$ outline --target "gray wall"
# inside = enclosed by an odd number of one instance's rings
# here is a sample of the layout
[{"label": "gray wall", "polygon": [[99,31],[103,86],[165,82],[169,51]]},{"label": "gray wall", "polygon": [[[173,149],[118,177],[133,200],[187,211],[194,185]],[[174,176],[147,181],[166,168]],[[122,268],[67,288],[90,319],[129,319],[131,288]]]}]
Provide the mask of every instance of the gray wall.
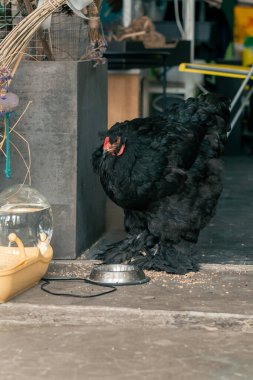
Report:
[{"label": "gray wall", "polygon": [[[95,69],[92,62],[24,62],[18,69],[11,86],[11,91],[15,92],[20,98],[20,104],[16,113],[20,114],[29,100],[33,102],[16,129],[29,141],[32,157],[32,186],[45,195],[52,206],[54,219],[54,232],[52,242],[55,258],[65,259],[75,258],[85,249],[95,242],[103,232],[105,227],[105,196],[98,180],[92,170],[90,159],[92,151],[100,144],[98,132],[107,128],[107,65],[98,65]],[[0,190],[17,183],[23,182],[25,167],[19,155],[12,149],[11,157],[13,174],[10,180],[4,179],[4,158],[0,155],[0,171],[1,175]],[[27,159],[28,157],[26,144],[12,133],[12,141],[16,144]],[[18,117],[13,117],[13,122]]]}]

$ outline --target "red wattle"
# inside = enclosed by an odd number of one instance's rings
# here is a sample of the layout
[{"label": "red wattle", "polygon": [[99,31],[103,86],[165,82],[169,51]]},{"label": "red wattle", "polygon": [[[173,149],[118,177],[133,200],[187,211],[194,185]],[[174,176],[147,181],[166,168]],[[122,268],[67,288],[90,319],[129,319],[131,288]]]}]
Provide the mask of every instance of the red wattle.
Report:
[{"label": "red wattle", "polygon": [[123,144],[120,149],[118,153],[117,152],[117,156],[119,156],[123,154],[125,148],[125,144]]}]

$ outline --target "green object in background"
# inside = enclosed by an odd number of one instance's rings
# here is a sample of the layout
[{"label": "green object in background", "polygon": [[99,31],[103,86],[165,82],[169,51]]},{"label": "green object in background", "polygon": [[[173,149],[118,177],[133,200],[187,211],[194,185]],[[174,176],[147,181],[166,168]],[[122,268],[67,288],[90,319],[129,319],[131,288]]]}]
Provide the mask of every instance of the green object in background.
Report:
[{"label": "green object in background", "polygon": [[[223,0],[222,5],[222,9],[227,19],[230,29],[231,34],[233,37],[234,31],[234,8],[236,4],[237,6],[237,0]],[[233,60],[234,58],[234,45],[232,41],[231,41],[226,50],[224,58],[226,59],[224,60]]]},{"label": "green object in background", "polygon": [[253,37],[251,36],[246,36],[244,42],[244,47],[242,55],[242,60],[243,66],[249,66],[253,65]]},{"label": "green object in background", "polygon": [[120,24],[122,20],[122,1],[114,0],[115,1],[109,0],[103,0],[100,12],[100,16],[103,26],[104,26],[108,25],[108,29],[111,24]]},{"label": "green object in background", "polygon": [[223,0],[222,7],[223,10],[226,16],[229,23],[230,28],[232,33],[233,33],[234,21],[234,7],[237,3],[237,0]]},{"label": "green object in background", "polygon": [[5,8],[6,10],[5,5],[4,7],[1,3],[0,6],[0,16],[3,17],[5,13]]},{"label": "green object in background", "polygon": [[244,45],[246,47],[248,47],[252,49],[253,47],[253,36],[248,36],[245,38]]},{"label": "green object in background", "polygon": [[224,58],[225,60],[229,60],[229,61],[234,59],[234,47],[233,42],[230,42],[226,50]]}]

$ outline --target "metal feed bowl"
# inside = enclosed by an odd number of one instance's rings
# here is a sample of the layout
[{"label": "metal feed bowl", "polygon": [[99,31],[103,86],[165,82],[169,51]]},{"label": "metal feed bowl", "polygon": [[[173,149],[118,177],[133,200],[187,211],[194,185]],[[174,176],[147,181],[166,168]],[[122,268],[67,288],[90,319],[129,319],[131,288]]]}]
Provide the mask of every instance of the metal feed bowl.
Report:
[{"label": "metal feed bowl", "polygon": [[102,285],[134,285],[143,284],[149,281],[149,277],[145,276],[144,272],[135,265],[116,264],[102,265],[97,266],[93,268],[88,279],[89,280]]}]

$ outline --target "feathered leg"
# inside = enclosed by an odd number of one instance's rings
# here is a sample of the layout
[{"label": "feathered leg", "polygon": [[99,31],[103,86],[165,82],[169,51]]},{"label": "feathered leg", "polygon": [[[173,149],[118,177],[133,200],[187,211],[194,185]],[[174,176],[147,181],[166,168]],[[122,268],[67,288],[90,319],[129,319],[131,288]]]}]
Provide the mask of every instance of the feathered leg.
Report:
[{"label": "feathered leg", "polygon": [[199,267],[198,266],[198,261],[196,252],[194,249],[194,245],[189,242],[182,243],[175,245],[168,243],[163,243],[159,242],[145,257],[137,256],[131,261],[142,269],[151,270],[161,271],[165,271],[168,273],[180,274],[184,274],[190,271],[197,271]]},{"label": "feathered leg", "polygon": [[124,223],[125,229],[128,234],[126,238],[115,243],[110,244],[106,246],[104,250],[96,255],[96,258],[102,260],[106,263],[129,263],[133,261],[136,256],[144,257],[147,256],[148,252],[154,247],[157,242],[156,238],[150,234],[147,228],[147,221],[142,212],[128,210],[124,210],[125,216]]},{"label": "feathered leg", "polygon": [[96,258],[101,260],[107,264],[115,263],[115,264],[119,263],[126,264],[134,263],[136,257],[143,257],[145,258],[148,254],[149,250],[149,246],[154,246],[154,237],[150,236],[145,231],[137,235],[129,235],[124,239],[115,243],[110,244],[106,246],[105,250],[96,255]]}]

